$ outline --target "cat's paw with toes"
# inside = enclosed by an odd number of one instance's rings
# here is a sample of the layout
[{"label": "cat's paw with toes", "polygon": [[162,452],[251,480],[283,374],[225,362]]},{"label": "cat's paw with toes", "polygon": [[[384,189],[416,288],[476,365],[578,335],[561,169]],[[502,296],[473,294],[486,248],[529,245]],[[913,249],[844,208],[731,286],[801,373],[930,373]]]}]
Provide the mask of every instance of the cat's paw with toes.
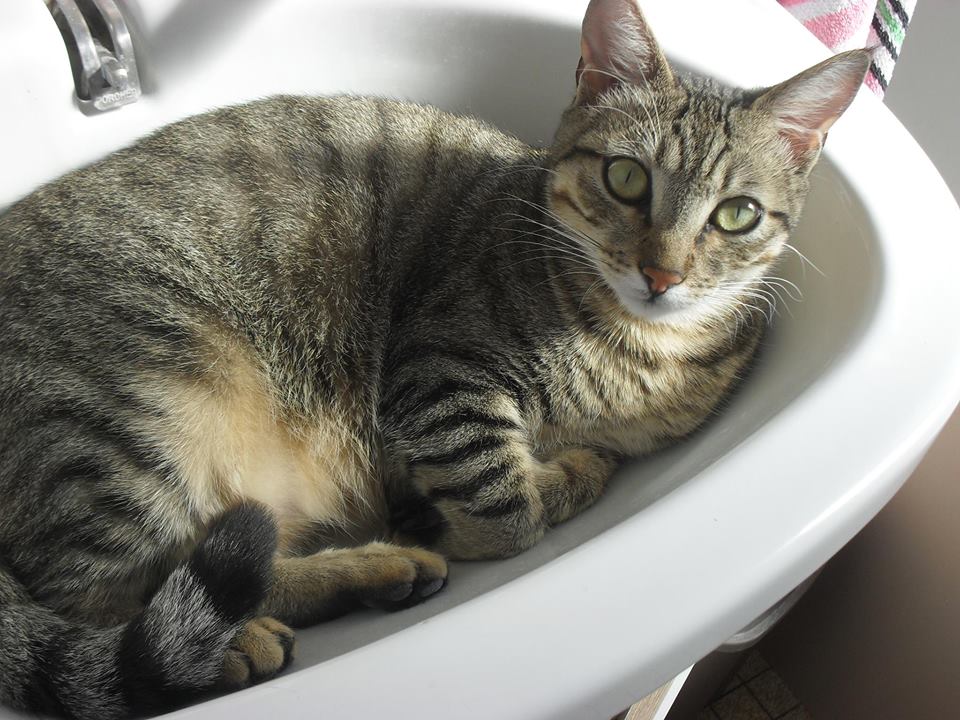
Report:
[{"label": "cat's paw with toes", "polygon": [[224,657],[223,684],[229,688],[242,688],[271,678],[287,667],[293,658],[295,647],[295,638],[293,630],[273,618],[267,617],[259,617],[248,622],[234,638]]},{"label": "cat's paw with toes", "polygon": [[356,590],[357,599],[365,606],[387,610],[398,610],[416,605],[440,591],[446,583],[448,572],[447,560],[436,553],[418,548],[408,548],[382,544],[367,547],[357,562],[365,579]]}]

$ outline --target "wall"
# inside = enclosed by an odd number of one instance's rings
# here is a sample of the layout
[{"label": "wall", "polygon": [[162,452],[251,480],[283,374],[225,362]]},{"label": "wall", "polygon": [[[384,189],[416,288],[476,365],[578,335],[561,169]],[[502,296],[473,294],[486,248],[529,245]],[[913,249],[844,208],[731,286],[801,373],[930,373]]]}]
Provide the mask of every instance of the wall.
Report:
[{"label": "wall", "polygon": [[[855,538],[829,562],[819,580],[801,602],[761,646],[762,653],[773,664],[815,720],[936,720],[960,717],[960,411],[951,420],[920,467],[889,505]],[[887,103],[931,157],[956,196],[960,198],[960,125],[960,81],[955,38],[960,28],[960,3],[955,0],[920,0],[887,96]],[[896,158],[891,158],[891,182],[909,182],[896,174]],[[958,228],[943,229],[960,243]],[[960,332],[959,320],[944,332]]]}]

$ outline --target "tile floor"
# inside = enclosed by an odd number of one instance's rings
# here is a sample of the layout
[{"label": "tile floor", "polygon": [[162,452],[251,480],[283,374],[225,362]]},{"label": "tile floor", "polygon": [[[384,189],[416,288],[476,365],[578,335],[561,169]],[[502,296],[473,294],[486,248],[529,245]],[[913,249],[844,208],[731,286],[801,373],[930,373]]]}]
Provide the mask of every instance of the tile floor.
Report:
[{"label": "tile floor", "polygon": [[753,650],[737,671],[735,676],[710,704],[697,715],[697,720],[813,720],[775,672],[757,651]]}]

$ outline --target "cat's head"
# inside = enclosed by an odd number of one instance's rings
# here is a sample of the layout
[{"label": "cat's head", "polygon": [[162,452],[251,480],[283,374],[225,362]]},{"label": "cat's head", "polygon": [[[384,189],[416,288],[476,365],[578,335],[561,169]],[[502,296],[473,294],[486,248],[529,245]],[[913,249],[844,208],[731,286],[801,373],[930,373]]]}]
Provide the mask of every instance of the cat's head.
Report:
[{"label": "cat's head", "polygon": [[545,193],[548,209],[589,256],[621,306],[637,316],[657,322],[684,324],[723,314],[754,289],[781,251],[798,219],[807,190],[807,177],[819,154],[828,129],[852,101],[870,64],[870,51],[854,51],[838,55],[774,87],[752,91],[729,89],[707,80],[680,76],[672,72],[634,0],[591,0],[584,20],[576,98],[564,115],[552,149],[552,169]]}]

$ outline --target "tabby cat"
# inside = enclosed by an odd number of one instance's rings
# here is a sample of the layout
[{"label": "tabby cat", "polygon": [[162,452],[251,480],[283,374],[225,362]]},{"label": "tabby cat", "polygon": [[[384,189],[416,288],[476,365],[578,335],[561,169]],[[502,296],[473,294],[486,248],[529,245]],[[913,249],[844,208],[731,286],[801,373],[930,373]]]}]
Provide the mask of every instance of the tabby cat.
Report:
[{"label": "tabby cat", "polygon": [[748,367],[765,326],[760,287],[799,218],[809,176],[828,129],[853,99],[871,59],[866,50],[841,54],[771,89],[744,92],[673,72],[632,0],[592,0],[585,16],[576,92],[551,146],[537,150],[478,121],[422,106],[373,98],[277,97],[184,120],[36,191],[0,216],[0,700],[16,708],[82,718],[111,718],[162,711],[213,689],[239,687],[274,675],[291,661],[294,627],[317,622],[360,606],[397,609],[422,601],[445,584],[448,558],[493,558],[516,554],[599,498],[619,456],[643,454],[685,438],[711,415]]}]

